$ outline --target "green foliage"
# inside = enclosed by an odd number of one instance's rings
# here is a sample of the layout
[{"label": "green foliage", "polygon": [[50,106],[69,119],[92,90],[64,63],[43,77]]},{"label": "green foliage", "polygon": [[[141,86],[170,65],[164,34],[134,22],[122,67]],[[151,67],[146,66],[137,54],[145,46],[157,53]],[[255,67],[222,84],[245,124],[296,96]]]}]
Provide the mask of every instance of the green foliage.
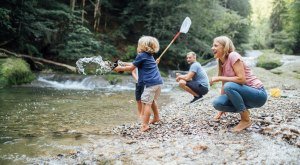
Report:
[{"label": "green foliage", "polygon": [[[230,22],[233,22],[233,27],[229,30],[234,31],[234,34],[229,34],[232,38],[234,42],[235,42],[238,49],[242,50],[242,48],[244,48],[239,46],[248,42],[250,27],[250,20],[249,20],[251,12],[251,6],[248,0],[223,0],[224,6],[226,8],[235,11],[236,17],[238,18],[233,18],[229,16],[227,17],[231,18]],[[234,13],[232,13],[232,14],[234,17]]]},{"label": "green foliage", "polygon": [[272,31],[273,32],[277,32],[282,31],[284,27],[283,27],[286,22],[284,17],[286,16],[287,12],[286,0],[278,0],[273,2],[273,8],[272,13],[270,17],[270,24]]},{"label": "green foliage", "polygon": [[11,32],[15,30],[12,26],[12,24],[10,20],[10,16],[11,10],[6,9],[4,8],[0,8],[0,27],[1,31],[6,30],[6,31],[10,31]]},{"label": "green foliage", "polygon": [[257,66],[259,67],[266,68],[264,69],[270,70],[278,67],[282,65],[281,60],[280,62],[281,57],[280,55],[270,52],[264,52],[264,54],[262,54],[262,55],[258,57]]},{"label": "green foliage", "polygon": [[83,57],[89,57],[94,56],[100,53],[100,42],[96,41],[93,37],[93,35],[90,31],[90,30],[85,27],[80,25],[77,25],[73,27],[73,32],[69,33],[66,37],[65,39],[65,43],[61,45],[58,57],[60,59],[63,61],[75,61],[80,58]]},{"label": "green foliage", "polygon": [[126,47],[126,53],[122,56],[122,60],[125,61],[129,61],[133,59],[135,59],[136,55],[137,55],[136,46],[134,46],[130,45]]},{"label": "green foliage", "polygon": [[250,33],[249,42],[247,46],[248,47],[255,49],[267,49],[269,46],[268,42],[270,39],[271,34],[270,21],[269,21],[272,10],[272,1],[274,0],[263,0],[265,1],[257,0],[250,0],[252,11],[251,18],[250,16],[251,22],[251,28]]},{"label": "green foliage", "polygon": [[273,46],[275,51],[281,53],[287,54],[291,54],[293,53],[293,49],[292,49],[296,41],[294,37],[295,36],[292,36],[285,31],[280,31],[282,32],[276,32],[272,34],[272,41],[271,39],[270,43],[275,46]]},{"label": "green foliage", "polygon": [[24,60],[18,59],[13,59],[9,58],[11,59],[7,59],[5,63],[2,64],[1,72],[0,73],[2,78],[1,81],[0,79],[1,83],[5,83],[7,85],[18,85],[26,83],[29,83],[35,79],[35,76],[31,71],[28,65]]},{"label": "green foliage", "polygon": [[223,5],[224,7],[235,11],[241,16],[246,18],[247,17],[248,17],[251,12],[251,6],[248,0],[222,0]]},{"label": "green foliage", "polygon": [[42,55],[34,45],[28,44],[23,45],[25,46],[25,51],[26,49],[27,54],[32,55],[34,55],[38,57],[41,57]]},{"label": "green foliage", "polygon": [[291,35],[295,38],[295,42],[292,48],[295,54],[300,54],[300,0],[294,0],[292,4],[290,5],[290,9],[289,11],[291,19],[290,24],[291,22],[290,30],[287,32],[291,32]]},{"label": "green foliage", "polygon": [[120,77],[120,76],[113,74],[107,74],[106,76],[105,74],[105,79],[112,85],[114,85],[123,81],[122,80]]},{"label": "green foliage", "polygon": [[300,14],[300,0],[281,0],[277,1],[274,1],[274,5],[271,17],[270,27],[271,27],[273,34],[270,39],[270,47],[281,53],[292,54],[296,53],[300,53],[300,45],[299,47],[300,39],[300,22],[299,24],[300,18],[299,20]]},{"label": "green foliage", "polygon": [[155,57],[159,55],[170,42],[174,36],[179,30],[182,22],[187,15],[192,19],[192,26],[187,34],[182,34],[173,44],[166,53],[161,62],[161,66],[167,69],[187,69],[185,56],[188,51],[193,51],[197,53],[199,57],[207,60],[212,58],[211,46],[213,38],[222,35],[226,35],[232,38],[237,48],[242,48],[241,45],[247,43],[248,35],[250,6],[248,0],[229,0],[195,1],[175,0],[171,1],[149,0],[130,0],[119,1],[101,0],[98,16],[99,20],[99,27],[94,29],[94,24],[96,19],[94,11],[95,7],[94,1],[86,1],[83,7],[81,1],[75,1],[75,7],[73,12],[70,7],[70,1],[49,0],[45,1],[32,0],[20,1],[2,0],[0,3],[0,24],[6,27],[0,29],[0,43],[13,39],[15,41],[4,46],[8,49],[17,52],[73,64],[79,58],[100,55],[105,59],[119,58],[124,61],[131,61],[136,57],[135,49],[138,39],[143,35],[152,35],[159,39],[161,49]]},{"label": "green foliage", "polygon": [[2,64],[6,62],[6,60],[4,59],[0,59],[0,88],[4,87],[5,85],[6,87],[7,81],[4,77],[1,72],[2,68]]}]

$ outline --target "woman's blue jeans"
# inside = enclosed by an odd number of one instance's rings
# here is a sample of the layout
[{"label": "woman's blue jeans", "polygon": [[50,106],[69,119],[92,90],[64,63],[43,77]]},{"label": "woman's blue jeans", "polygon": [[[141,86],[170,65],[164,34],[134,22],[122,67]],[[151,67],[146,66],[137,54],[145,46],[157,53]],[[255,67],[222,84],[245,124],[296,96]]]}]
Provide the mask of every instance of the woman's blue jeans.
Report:
[{"label": "woman's blue jeans", "polygon": [[263,87],[258,89],[246,85],[242,85],[232,82],[226,82],[224,85],[224,92],[226,93],[216,98],[213,102],[213,104],[214,108],[220,111],[226,112],[230,112],[239,113],[247,109],[259,107],[263,106],[266,103],[267,99],[267,93]]}]

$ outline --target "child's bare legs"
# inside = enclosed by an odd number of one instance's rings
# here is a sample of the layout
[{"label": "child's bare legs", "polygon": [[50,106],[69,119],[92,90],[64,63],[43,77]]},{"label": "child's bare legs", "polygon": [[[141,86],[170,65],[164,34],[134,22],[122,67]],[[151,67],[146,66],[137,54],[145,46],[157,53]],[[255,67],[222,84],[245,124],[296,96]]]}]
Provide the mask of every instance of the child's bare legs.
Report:
[{"label": "child's bare legs", "polygon": [[150,124],[153,124],[160,121],[159,115],[158,108],[156,101],[154,100],[152,103],[151,107],[153,111],[154,116],[152,120],[151,119]]},{"label": "child's bare legs", "polygon": [[138,115],[141,120],[143,119],[143,113],[142,104],[141,100],[139,100],[137,101]]},{"label": "child's bare legs", "polygon": [[142,132],[144,132],[150,129],[149,124],[150,117],[151,113],[151,104],[143,104],[143,114],[144,112],[143,119],[143,123],[141,129]]},{"label": "child's bare legs", "polygon": [[157,100],[158,96],[159,97],[161,89],[161,85],[154,85],[156,86],[146,87],[142,95],[142,99],[141,99],[143,103],[143,111],[142,111],[144,114],[143,120],[143,124],[141,128],[141,131],[146,131],[150,129],[149,124],[150,117],[151,113],[151,108],[153,104],[154,119],[157,120],[159,120],[157,104],[156,103],[154,100]]}]

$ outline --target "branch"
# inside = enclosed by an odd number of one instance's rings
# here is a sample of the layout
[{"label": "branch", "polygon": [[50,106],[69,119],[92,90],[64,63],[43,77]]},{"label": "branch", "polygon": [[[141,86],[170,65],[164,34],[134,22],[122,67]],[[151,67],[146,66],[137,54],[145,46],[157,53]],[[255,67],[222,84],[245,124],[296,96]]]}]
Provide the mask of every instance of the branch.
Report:
[{"label": "branch", "polygon": [[9,43],[15,39],[11,39],[7,41],[4,41],[4,42],[0,44],[0,46],[3,46]]},{"label": "branch", "polygon": [[77,70],[76,67],[74,67],[70,65],[65,64],[53,61],[42,58],[34,57],[27,55],[21,54],[17,54],[13,52],[9,51],[5,49],[0,48],[0,52],[1,51],[12,56],[14,56],[20,58],[28,58],[34,61],[38,61],[44,63],[50,64],[58,66],[63,67],[74,73],[76,73]]}]

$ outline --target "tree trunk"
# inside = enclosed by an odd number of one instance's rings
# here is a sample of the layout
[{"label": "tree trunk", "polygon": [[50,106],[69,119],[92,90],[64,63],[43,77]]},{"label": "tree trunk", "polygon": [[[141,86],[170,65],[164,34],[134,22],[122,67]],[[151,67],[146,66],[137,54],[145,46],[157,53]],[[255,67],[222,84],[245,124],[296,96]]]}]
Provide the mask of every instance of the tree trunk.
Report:
[{"label": "tree trunk", "polygon": [[70,0],[70,7],[72,12],[74,12],[76,0]]},{"label": "tree trunk", "polygon": [[85,0],[82,0],[82,24],[84,24],[84,19],[85,9],[84,11],[85,4]]},{"label": "tree trunk", "polygon": [[35,61],[39,62],[53,65],[64,68],[73,73],[76,73],[77,71],[76,67],[75,67],[65,64],[53,61],[41,58],[29,56],[29,55],[18,54],[13,52],[11,52],[5,49],[0,48],[0,51],[5,53],[6,54],[10,56],[13,56],[19,58],[31,59],[32,61],[37,62]]},{"label": "tree trunk", "polygon": [[94,12],[94,30],[97,31],[98,31],[100,22],[101,12],[101,7],[100,0],[96,0]]}]

